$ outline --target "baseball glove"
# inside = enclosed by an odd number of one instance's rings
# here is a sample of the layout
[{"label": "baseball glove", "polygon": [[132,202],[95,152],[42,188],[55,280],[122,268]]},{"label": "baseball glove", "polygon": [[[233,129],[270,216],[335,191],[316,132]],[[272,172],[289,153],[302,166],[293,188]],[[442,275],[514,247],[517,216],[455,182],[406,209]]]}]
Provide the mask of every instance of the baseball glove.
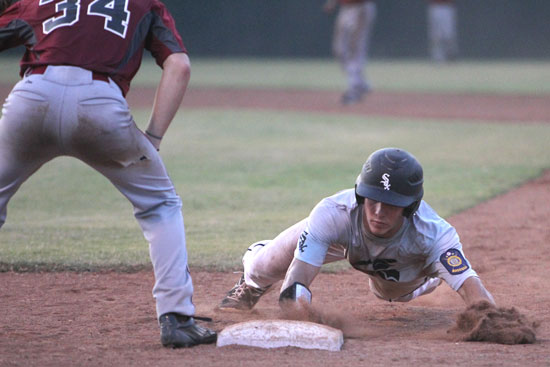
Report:
[{"label": "baseball glove", "polygon": [[536,331],[538,323],[530,320],[514,308],[498,308],[486,301],[482,301],[471,305],[463,312],[458,315],[455,327],[448,332],[458,334],[458,338],[464,341],[484,341],[502,344],[530,344],[536,342]]}]

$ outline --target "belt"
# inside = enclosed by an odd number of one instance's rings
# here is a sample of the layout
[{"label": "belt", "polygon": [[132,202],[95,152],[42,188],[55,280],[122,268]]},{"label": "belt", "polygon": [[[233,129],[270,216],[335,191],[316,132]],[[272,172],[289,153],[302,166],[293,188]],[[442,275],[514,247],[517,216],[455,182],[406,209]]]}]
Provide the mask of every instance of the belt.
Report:
[{"label": "belt", "polygon": [[[26,75],[39,74],[44,74],[48,65],[38,65],[40,66],[31,67],[25,71]],[[108,75],[93,71],[91,71],[93,80],[103,81],[109,83],[109,79]]]}]

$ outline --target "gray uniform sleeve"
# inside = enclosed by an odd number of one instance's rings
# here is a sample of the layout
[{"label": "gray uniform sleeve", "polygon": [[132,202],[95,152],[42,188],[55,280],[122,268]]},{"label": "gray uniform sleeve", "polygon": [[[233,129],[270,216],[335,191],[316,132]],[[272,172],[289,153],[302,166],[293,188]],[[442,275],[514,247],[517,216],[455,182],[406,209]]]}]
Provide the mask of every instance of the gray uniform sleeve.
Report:
[{"label": "gray uniform sleeve", "polygon": [[427,261],[429,272],[435,276],[441,278],[447,282],[451,288],[457,291],[462,285],[467,278],[477,275],[464,255],[459,237],[454,227],[442,219],[438,224],[438,228],[434,243],[429,254]]},{"label": "gray uniform sleeve", "polygon": [[330,245],[338,241],[340,231],[346,226],[345,217],[344,212],[338,209],[337,205],[330,200],[324,199],[313,209],[308,218],[306,227],[299,239],[294,255],[294,257],[311,265],[319,267],[323,264],[326,255]]}]

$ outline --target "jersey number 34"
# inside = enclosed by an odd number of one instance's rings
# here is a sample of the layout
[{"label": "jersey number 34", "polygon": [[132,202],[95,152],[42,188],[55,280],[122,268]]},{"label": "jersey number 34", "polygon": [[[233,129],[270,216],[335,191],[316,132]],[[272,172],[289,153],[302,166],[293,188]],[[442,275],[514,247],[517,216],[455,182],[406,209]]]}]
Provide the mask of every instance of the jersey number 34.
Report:
[{"label": "jersey number 34", "polygon": [[[128,0],[94,0],[89,5],[86,14],[92,16],[100,16],[105,18],[104,29],[113,33],[125,39],[130,13],[128,10]],[[62,12],[59,16],[50,18],[43,22],[43,33],[47,34],[60,27],[71,26],[79,21],[81,6],[81,0],[39,0],[39,6],[50,4],[55,2],[56,12]]]}]

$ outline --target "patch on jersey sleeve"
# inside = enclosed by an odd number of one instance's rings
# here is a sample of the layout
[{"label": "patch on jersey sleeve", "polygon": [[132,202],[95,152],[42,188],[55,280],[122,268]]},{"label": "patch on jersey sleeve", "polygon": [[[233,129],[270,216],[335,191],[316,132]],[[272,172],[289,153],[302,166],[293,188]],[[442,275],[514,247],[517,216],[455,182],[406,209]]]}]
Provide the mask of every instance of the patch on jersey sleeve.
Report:
[{"label": "patch on jersey sleeve", "polygon": [[468,263],[460,251],[456,249],[451,248],[443,253],[440,257],[440,261],[450,274],[455,275],[460,274],[464,272],[470,268]]}]

